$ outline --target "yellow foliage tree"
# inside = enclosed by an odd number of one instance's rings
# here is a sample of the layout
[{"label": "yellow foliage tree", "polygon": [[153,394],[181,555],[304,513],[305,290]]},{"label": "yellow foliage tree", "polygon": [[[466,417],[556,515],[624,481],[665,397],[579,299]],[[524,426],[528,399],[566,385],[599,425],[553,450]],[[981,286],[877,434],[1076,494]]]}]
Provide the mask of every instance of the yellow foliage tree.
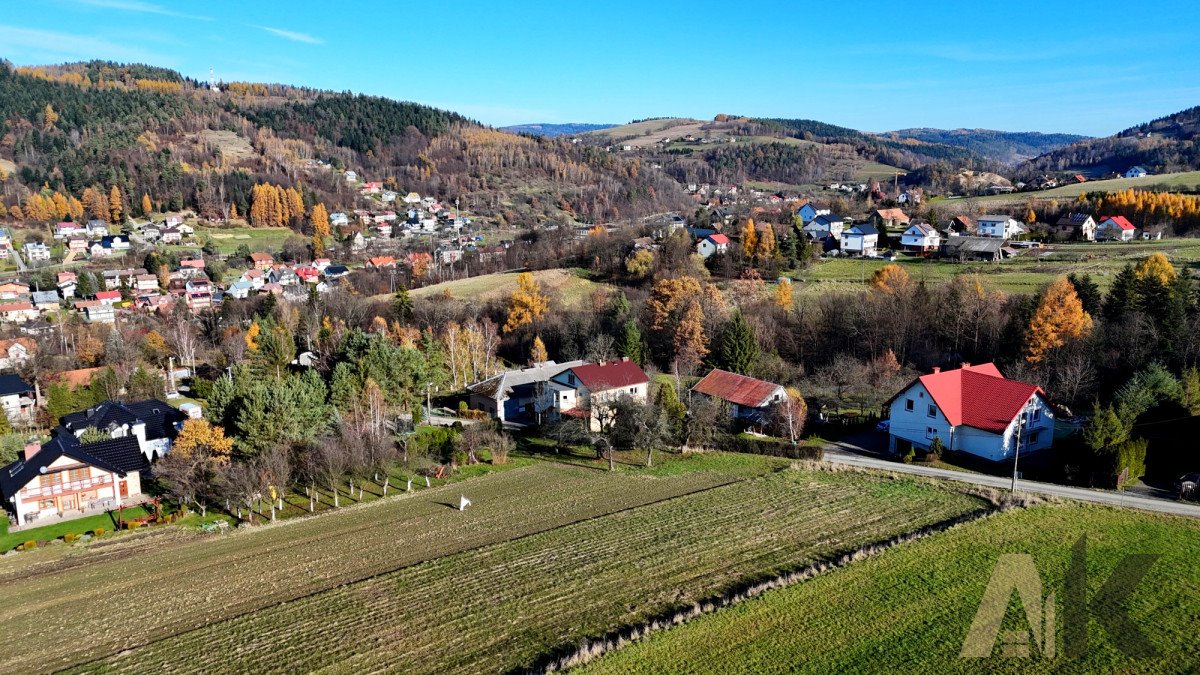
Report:
[{"label": "yellow foliage tree", "polygon": [[229,206],[229,220],[236,220],[239,216],[239,215],[236,203],[231,202]]},{"label": "yellow foliage tree", "polygon": [[247,348],[251,351],[258,351],[259,345],[257,339],[261,331],[261,327],[257,321],[255,321],[249,327],[244,337]]},{"label": "yellow foliage tree", "polygon": [[114,223],[118,223],[122,222],[123,204],[121,190],[114,184],[111,188],[109,198],[109,208],[111,215],[109,222]]},{"label": "yellow foliage tree", "polygon": [[10,207],[9,212],[11,217],[16,220],[25,220],[25,215],[23,211],[19,205],[14,204],[14,205]]},{"label": "yellow foliage tree", "polygon": [[786,312],[790,311],[794,307],[793,290],[793,286],[790,280],[785,278],[778,283],[775,294],[775,304]]},{"label": "yellow foliage tree", "polygon": [[90,217],[101,220],[105,222],[110,222],[111,216],[111,208],[109,202],[99,191],[92,187],[84,188],[82,199],[82,203]]},{"label": "yellow foliage tree", "polygon": [[543,341],[539,336],[535,336],[531,348],[530,359],[531,363],[543,363],[549,360],[548,352]]},{"label": "yellow foliage tree", "polygon": [[748,219],[744,225],[742,231],[742,245],[744,257],[747,259],[752,259],[757,248],[758,238],[756,227],[753,219]]},{"label": "yellow foliage tree", "polygon": [[679,323],[676,328],[673,341],[678,364],[682,372],[689,372],[701,364],[709,352],[707,335],[704,330],[704,316],[702,308],[698,300],[692,299],[689,303]]},{"label": "yellow foliage tree", "polygon": [[645,278],[653,268],[655,258],[652,251],[641,249],[634,252],[627,257],[625,263],[626,271],[633,277],[639,279]]},{"label": "yellow foliage tree", "polygon": [[1028,328],[1026,336],[1026,360],[1032,364],[1040,363],[1053,350],[1065,344],[1070,339],[1078,339],[1089,333],[1092,327],[1092,318],[1084,309],[1072,283],[1064,277],[1056,280],[1049,285],[1043,295]]},{"label": "yellow foliage tree", "polygon": [[1135,276],[1138,280],[1151,279],[1163,286],[1170,286],[1176,279],[1179,273],[1163,252],[1155,252],[1138,263],[1134,271]]},{"label": "yellow foliage tree", "polygon": [[203,453],[215,462],[223,464],[229,461],[232,452],[233,440],[225,436],[223,429],[202,419],[188,419],[184,424],[172,446],[172,453],[187,459],[191,459]]},{"label": "yellow foliage tree", "polygon": [[323,203],[318,203],[312,208],[311,218],[313,229],[313,242],[314,256],[322,256],[325,251],[325,239],[330,236],[330,223],[327,209]]},{"label": "yellow foliage tree", "polygon": [[70,213],[70,205],[66,197],[55,190],[51,198],[55,217],[60,220],[65,220]]},{"label": "yellow foliage tree", "polygon": [[141,201],[142,213],[143,216],[148,217],[153,211],[153,206],[151,198],[147,193],[143,193]]},{"label": "yellow foliage tree", "polygon": [[508,304],[508,314],[503,330],[506,334],[526,325],[531,324],[542,317],[548,309],[549,303],[548,297],[543,294],[541,287],[534,277],[532,273],[525,272],[518,275],[517,281],[518,287],[510,296]]},{"label": "yellow foliage tree", "polygon": [[659,331],[666,330],[686,301],[700,296],[704,292],[699,281],[692,277],[658,279],[652,287],[650,296],[647,300],[647,309],[650,315],[650,323],[652,330]]},{"label": "yellow foliage tree", "polygon": [[757,243],[755,250],[755,258],[760,264],[769,261],[775,254],[777,245],[773,226],[768,224],[762,232]]},{"label": "yellow foliage tree", "polygon": [[47,104],[43,110],[42,119],[43,117],[43,131],[48,131],[55,126],[56,123],[59,119],[59,115],[53,108],[51,104]]},{"label": "yellow foliage tree", "polygon": [[908,289],[911,285],[911,278],[903,268],[895,264],[888,264],[876,271],[873,275],[870,282],[872,287],[885,293],[896,294]]},{"label": "yellow foliage tree", "polygon": [[85,213],[84,207],[81,201],[73,196],[68,197],[69,212],[75,222],[79,222],[83,221]]}]

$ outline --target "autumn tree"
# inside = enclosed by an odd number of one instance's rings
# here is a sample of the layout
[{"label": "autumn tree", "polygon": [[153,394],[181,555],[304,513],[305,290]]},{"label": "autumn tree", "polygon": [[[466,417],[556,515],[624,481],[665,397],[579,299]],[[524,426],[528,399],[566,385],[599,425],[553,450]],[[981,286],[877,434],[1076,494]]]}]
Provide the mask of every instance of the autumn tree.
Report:
[{"label": "autumn tree", "polygon": [[1031,364],[1037,364],[1043,361],[1050,352],[1072,340],[1084,337],[1092,328],[1092,318],[1084,309],[1073,285],[1064,277],[1053,281],[1043,294],[1026,333],[1026,360]]},{"label": "autumn tree", "polygon": [[330,235],[330,225],[328,211],[323,203],[318,203],[312,208],[311,218],[313,229],[313,242],[314,256],[320,256],[324,254],[325,250],[325,241]]},{"label": "autumn tree", "polygon": [[741,234],[743,255],[746,260],[752,260],[758,245],[758,236],[755,224],[753,219],[748,219],[743,226]]},{"label": "autumn tree", "polygon": [[228,460],[231,456],[233,445],[233,440],[225,436],[224,429],[202,419],[189,419],[184,422],[183,426],[172,447],[172,454],[176,453],[186,456],[202,453],[219,462]]},{"label": "autumn tree", "polygon": [[785,278],[780,280],[777,286],[774,297],[774,301],[777,306],[784,311],[788,312],[792,310],[794,306],[793,286],[790,280]]},{"label": "autumn tree", "polygon": [[677,363],[681,372],[691,372],[702,363],[704,359],[709,353],[708,340],[704,330],[704,313],[698,300],[693,299],[688,303],[681,319],[675,329],[673,344]]},{"label": "autumn tree", "polygon": [[543,341],[540,336],[535,336],[531,347],[530,356],[530,362],[534,364],[543,363],[549,360],[548,352]]},{"label": "autumn tree", "polygon": [[503,328],[504,333],[509,333],[523,326],[531,324],[542,317],[549,307],[549,299],[543,293],[540,285],[530,272],[519,273],[517,280],[517,287],[509,297],[507,318]]},{"label": "autumn tree", "polygon": [[44,108],[42,114],[42,127],[43,131],[48,131],[53,128],[59,119],[58,113],[53,109],[52,105],[48,103]]},{"label": "autumn tree", "polygon": [[149,194],[143,193],[141,201],[142,217],[149,217],[154,209]]},{"label": "autumn tree", "polygon": [[653,252],[643,249],[639,249],[628,256],[625,261],[625,267],[628,274],[635,279],[642,279],[649,275],[653,267],[655,259]]},{"label": "autumn tree", "polygon": [[912,283],[910,276],[903,268],[895,264],[889,264],[875,271],[870,282],[873,288],[892,295],[902,292],[910,288]]},{"label": "autumn tree", "polygon": [[101,220],[105,222],[110,222],[112,214],[110,203],[97,189],[90,187],[84,189],[82,197],[82,203],[91,218]]},{"label": "autumn tree", "polygon": [[113,223],[118,223],[122,222],[123,204],[122,195],[120,190],[115,184],[111,188],[108,202],[110,215],[108,222]]},{"label": "autumn tree", "polygon": [[760,265],[769,262],[776,255],[777,246],[774,228],[768,223],[759,236],[754,253],[754,258]]}]

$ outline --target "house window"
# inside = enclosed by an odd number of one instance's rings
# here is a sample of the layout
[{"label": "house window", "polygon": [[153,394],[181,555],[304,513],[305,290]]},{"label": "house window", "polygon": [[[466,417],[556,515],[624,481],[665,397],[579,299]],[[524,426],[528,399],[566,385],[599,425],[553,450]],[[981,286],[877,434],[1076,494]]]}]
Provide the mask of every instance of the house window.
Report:
[{"label": "house window", "polygon": [[1029,445],[1037,444],[1039,440],[1040,434],[1040,430],[1034,430],[1029,434],[1028,441]]},{"label": "house window", "polygon": [[931,418],[936,418],[937,414],[937,409],[935,405],[929,404],[927,410],[927,416]]},{"label": "house window", "polygon": [[85,467],[78,469],[73,469],[68,472],[68,480],[72,482],[87,480],[89,477],[89,469]]},{"label": "house window", "polygon": [[906,399],[905,404],[905,410],[909,412],[914,411],[914,401],[911,399]]},{"label": "house window", "polygon": [[1030,413],[1030,417],[1031,421],[1038,421],[1041,417],[1039,408],[1035,407]]},{"label": "house window", "polygon": [[934,439],[937,435],[937,430],[933,427],[927,427],[926,434],[927,439]]},{"label": "house window", "polygon": [[44,499],[38,501],[38,509],[41,510],[52,509],[56,507],[54,499]]},{"label": "house window", "polygon": [[39,476],[39,483],[42,488],[47,488],[61,484],[61,474],[57,472]]},{"label": "house window", "polygon": [[629,393],[634,394],[636,394],[636,387],[630,387],[629,389]]},{"label": "house window", "polygon": [[574,386],[576,382],[575,383],[575,378],[573,374],[568,374],[567,378],[568,382],[569,385]]}]

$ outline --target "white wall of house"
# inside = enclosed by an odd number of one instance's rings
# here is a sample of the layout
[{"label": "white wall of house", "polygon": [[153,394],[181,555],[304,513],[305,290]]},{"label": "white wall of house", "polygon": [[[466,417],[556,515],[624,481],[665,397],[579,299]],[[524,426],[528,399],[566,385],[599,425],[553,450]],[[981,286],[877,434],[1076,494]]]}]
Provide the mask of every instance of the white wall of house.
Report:
[{"label": "white wall of house", "polygon": [[[140,473],[132,470],[125,477],[93,466],[79,467],[80,461],[62,455],[50,465],[49,470],[57,475],[58,481],[47,479],[44,486],[42,476],[38,476],[18,492],[13,503],[19,527],[47,518],[56,517],[68,518],[86,515],[89,511],[102,508],[106,501],[114,505],[120,501],[121,485],[124,484],[126,497],[134,497],[141,494]],[[81,480],[70,481],[70,474],[62,470],[76,466],[81,472],[86,468],[86,476]]]},{"label": "white wall of house", "polygon": [[878,243],[878,234],[861,235],[852,231],[843,234],[841,247],[844,252],[853,253],[864,255],[873,255],[876,251]]},{"label": "white wall of house", "polygon": [[[952,427],[923,385],[918,381],[893,401],[888,412],[891,420],[889,450],[897,452],[900,441],[907,441],[917,448],[927,450],[936,436],[947,449],[964,452],[992,461],[1000,461],[1010,458],[1015,447],[1016,418],[1002,435],[963,425]],[[1052,410],[1043,398],[1035,395],[1033,399],[1036,403],[1031,409],[1030,416],[1024,429],[1021,448],[1022,452],[1033,452],[1050,447],[1053,441],[1054,419]]]}]

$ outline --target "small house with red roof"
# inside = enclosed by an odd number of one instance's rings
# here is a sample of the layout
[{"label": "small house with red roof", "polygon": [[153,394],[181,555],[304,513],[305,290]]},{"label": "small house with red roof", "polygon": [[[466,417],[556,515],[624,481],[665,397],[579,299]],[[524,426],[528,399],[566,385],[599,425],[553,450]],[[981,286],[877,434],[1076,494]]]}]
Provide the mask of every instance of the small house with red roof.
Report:
[{"label": "small house with red roof", "polygon": [[902,455],[910,448],[927,450],[936,438],[951,452],[963,452],[994,462],[1009,460],[1014,456],[1019,438],[1021,453],[1048,449],[1053,441],[1054,413],[1042,389],[1035,385],[1005,378],[993,363],[974,366],[965,363],[961,368],[944,371],[935,367],[932,373],[918,377],[885,404],[890,410],[889,450]]},{"label": "small house with red roof", "polygon": [[714,254],[727,252],[730,240],[727,235],[720,233],[713,233],[702,238],[697,242],[696,249],[701,256],[706,259]]},{"label": "small house with red roof", "polygon": [[787,393],[783,386],[778,384],[719,369],[713,369],[693,387],[690,391],[729,403],[733,417],[741,422],[752,425],[762,425],[771,406],[787,399]]},{"label": "small house with red roof", "polygon": [[560,414],[588,418],[593,431],[602,431],[614,418],[614,403],[625,395],[645,404],[648,400],[649,376],[634,362],[623,358],[601,363],[588,363],[571,367],[552,377],[548,385],[555,390],[555,407]]},{"label": "small house with red roof", "polygon": [[1096,226],[1095,233],[1096,240],[1123,241],[1130,241],[1134,239],[1136,234],[1136,228],[1125,216],[1104,216]]}]

